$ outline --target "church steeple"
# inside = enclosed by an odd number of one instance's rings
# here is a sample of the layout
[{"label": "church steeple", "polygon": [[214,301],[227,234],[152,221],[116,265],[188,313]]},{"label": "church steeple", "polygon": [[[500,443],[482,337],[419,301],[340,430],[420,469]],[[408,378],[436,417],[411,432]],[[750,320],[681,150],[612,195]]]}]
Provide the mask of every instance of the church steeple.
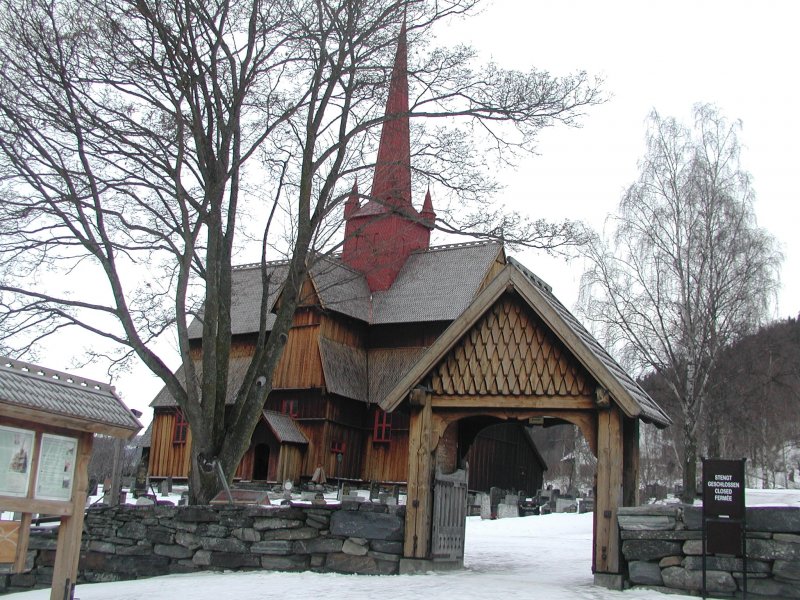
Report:
[{"label": "church steeple", "polygon": [[388,207],[404,211],[412,207],[411,202],[410,130],[408,113],[409,109],[407,69],[407,50],[406,25],[404,20],[399,35],[397,49],[389,87],[389,91],[385,113],[386,119],[383,124],[377,156],[371,195],[372,199]]},{"label": "church steeple", "polygon": [[430,232],[434,226],[435,216],[429,192],[420,214],[412,205],[411,192],[411,176],[406,24],[404,20],[399,33],[396,53],[389,86],[389,90],[369,201],[362,206],[358,200],[358,190],[356,186],[345,204],[345,237],[342,254],[342,262],[365,274],[371,292],[389,289],[412,252],[429,248]]}]

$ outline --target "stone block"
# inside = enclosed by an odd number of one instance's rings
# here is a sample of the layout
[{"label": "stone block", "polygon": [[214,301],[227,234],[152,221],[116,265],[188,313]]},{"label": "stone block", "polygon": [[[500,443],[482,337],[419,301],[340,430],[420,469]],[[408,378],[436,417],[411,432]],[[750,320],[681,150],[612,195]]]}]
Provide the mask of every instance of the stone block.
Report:
[{"label": "stone block", "polygon": [[253,528],[238,528],[231,531],[232,535],[238,539],[247,542],[255,542],[261,540],[261,536],[259,532]]},{"label": "stone block", "polygon": [[688,540],[683,543],[682,548],[683,554],[690,556],[702,556],[703,552],[703,544],[702,539],[698,540]]},{"label": "stone block", "polygon": [[147,529],[145,525],[140,522],[130,521],[123,524],[117,531],[117,536],[123,538],[129,538],[133,540],[144,540],[147,533]]},{"label": "stone block", "polygon": [[369,556],[354,556],[341,553],[328,554],[325,565],[327,569],[335,572],[346,573],[370,575],[385,575],[397,573],[398,563],[387,561],[378,560]]},{"label": "stone block", "polygon": [[312,539],[319,536],[319,532],[317,529],[310,527],[300,527],[302,528],[277,530],[270,530],[261,532],[261,538],[266,541],[271,540],[291,540]]},{"label": "stone block", "polygon": [[674,507],[651,505],[638,507],[620,507],[618,510],[617,518],[620,529],[624,531],[666,531],[675,530],[678,513],[678,509]]},{"label": "stone block", "polygon": [[776,540],[764,540],[754,539],[747,542],[747,554],[748,558],[767,560],[776,560],[793,561],[800,560],[800,544],[796,544],[789,542],[784,542]]},{"label": "stone block", "polygon": [[748,596],[751,594],[758,594],[764,597],[771,597],[783,600],[800,598],[800,586],[793,582],[791,583],[777,581],[773,579],[748,579],[747,585],[748,589]]},{"label": "stone block", "polygon": [[661,569],[658,564],[652,562],[642,561],[633,561],[628,564],[630,583],[641,585],[663,585],[661,573]]},{"label": "stone block", "polygon": [[260,566],[265,569],[285,571],[303,571],[308,569],[310,562],[309,557],[297,556],[268,556],[260,556]]},{"label": "stone block", "polygon": [[800,535],[794,534],[780,533],[776,533],[771,536],[774,540],[778,541],[791,543],[800,544]]},{"label": "stone block", "polygon": [[176,559],[183,559],[192,557],[194,553],[192,549],[179,545],[170,545],[154,544],[153,553],[159,556],[164,556]]},{"label": "stone block", "polygon": [[665,557],[660,560],[658,564],[660,568],[663,568],[675,566],[681,566],[683,560],[683,556],[679,556],[671,556]]},{"label": "stone block", "polygon": [[800,581],[800,561],[794,561],[776,560],[773,565],[773,569],[772,571],[774,576],[781,579],[795,581]]},{"label": "stone block", "polygon": [[[195,506],[186,506],[188,507],[173,508],[171,509],[174,513],[173,517],[176,521],[194,523],[211,523],[219,521],[219,516],[217,512],[209,507]],[[166,509],[170,507],[157,507]]]},{"label": "stone block", "polygon": [[89,544],[89,550],[93,552],[109,554],[114,554],[116,551],[116,546],[112,543],[96,540],[92,540]]},{"label": "stone block", "polygon": [[378,513],[337,511],[331,516],[330,530],[332,534],[344,537],[361,537],[369,539],[378,539],[390,541],[402,541],[404,532],[404,519],[394,515]]},{"label": "stone block", "polygon": [[392,554],[403,555],[403,542],[397,541],[371,540],[370,545],[371,549],[378,552]]},{"label": "stone block", "polygon": [[294,541],[293,548],[294,553],[301,554],[313,554],[341,552],[343,545],[343,540],[339,538],[316,538],[314,539]]},{"label": "stone block", "polygon": [[702,530],[702,516],[703,514],[702,507],[695,506],[683,505],[682,510],[682,519],[686,528],[692,530]]},{"label": "stone block", "polygon": [[[706,556],[706,566],[707,570],[714,570],[736,572],[742,573],[743,569],[743,562],[741,558],[728,557]],[[747,560],[747,570],[748,574],[761,573],[770,573],[770,563],[756,560]],[[687,556],[682,562],[683,567],[690,570],[702,570],[702,556]]]},{"label": "stone block", "polygon": [[192,559],[192,563],[200,567],[210,566],[211,556],[211,551],[204,550],[200,549],[195,552]]},{"label": "stone block", "polygon": [[259,556],[255,555],[238,553],[239,552],[216,552],[212,551],[210,557],[210,566],[215,567],[219,567],[225,569],[236,569],[250,567],[257,567],[261,566],[261,561]]},{"label": "stone block", "polygon": [[296,519],[270,518],[258,518],[253,520],[253,528],[258,531],[277,530],[296,528],[302,527],[304,524],[304,520]]},{"label": "stone block", "polygon": [[622,546],[622,550],[624,557],[630,561],[636,560],[643,561],[659,559],[668,556],[679,554],[681,551],[681,543],[677,541],[655,540],[624,540]]},{"label": "stone block", "polygon": [[186,531],[179,531],[175,533],[174,538],[175,543],[188,548],[194,551],[202,546],[201,538],[193,533]]},{"label": "stone block", "polygon": [[800,534],[800,508],[794,507],[753,507],[747,509],[746,516],[746,525],[748,530],[752,531],[756,531],[780,533],[793,533]]},{"label": "stone block", "polygon": [[367,556],[369,556],[382,561],[399,562],[401,558],[401,555],[395,554],[385,553],[373,551],[369,551]]},{"label": "stone block", "polygon": [[229,529],[221,525],[214,523],[205,523],[203,524],[199,524],[194,533],[199,536],[203,537],[218,538],[226,538],[229,534]]},{"label": "stone block", "polygon": [[367,555],[368,549],[366,544],[360,544],[351,538],[349,538],[343,542],[342,552],[349,555],[358,556],[362,556]]},{"label": "stone block", "polygon": [[[665,586],[678,589],[690,591],[700,591],[702,588],[702,571],[693,571],[685,569],[681,567],[668,567],[662,570],[662,578]],[[737,587],[735,580],[730,573],[722,571],[706,571],[706,587],[709,592],[731,593],[736,591]]]},{"label": "stone block", "polygon": [[681,541],[697,539],[702,539],[702,531],[693,531],[685,530],[657,530],[653,531],[641,530],[624,530],[620,531],[620,536],[622,540],[631,539],[655,539]]},{"label": "stone block", "polygon": [[202,549],[218,552],[236,552],[243,553],[247,552],[247,544],[235,538],[218,538],[205,537],[201,538]]},{"label": "stone block", "polygon": [[170,544],[174,543],[174,535],[172,531],[162,526],[147,528],[146,539],[152,543],[165,544]]},{"label": "stone block", "polygon": [[137,545],[120,547],[117,548],[117,554],[124,556],[145,556],[151,554],[153,551],[153,546],[148,543],[142,543]]},{"label": "stone block", "polygon": [[250,547],[250,552],[256,554],[281,555],[288,555],[292,553],[293,545],[292,541],[286,540],[278,540],[274,541],[264,541],[253,543]]}]

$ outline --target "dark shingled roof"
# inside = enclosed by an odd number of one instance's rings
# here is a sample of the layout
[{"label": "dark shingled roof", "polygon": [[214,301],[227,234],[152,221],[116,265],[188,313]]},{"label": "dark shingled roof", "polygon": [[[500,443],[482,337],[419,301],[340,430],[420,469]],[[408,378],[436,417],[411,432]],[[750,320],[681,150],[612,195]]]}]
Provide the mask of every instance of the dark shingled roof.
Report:
[{"label": "dark shingled roof", "polygon": [[502,250],[501,244],[490,242],[471,243],[434,247],[427,250],[414,253],[408,258],[390,289],[374,294],[373,317],[370,322],[376,324],[404,323],[434,321],[451,321],[458,317],[473,300],[486,276],[489,267]]},{"label": "dark shingled roof", "polygon": [[342,396],[368,402],[367,369],[367,354],[365,350],[335,342],[320,335],[319,346],[326,388],[331,392]]},{"label": "dark shingled roof", "polygon": [[577,319],[553,294],[551,288],[534,274],[515,259],[509,257],[508,262],[525,275],[540,291],[544,298],[564,322],[590,351],[601,361],[608,371],[639,405],[642,413],[641,417],[646,421],[653,422],[663,426],[671,423],[671,419],[639,385],[634,381],[622,367],[601,345]]},{"label": "dark shingled roof", "polygon": [[8,405],[92,422],[116,428],[128,429],[132,434],[141,429],[142,425],[133,415],[116,394],[113,387],[99,382],[0,356],[0,402]]},{"label": "dark shingled roof", "polygon": [[[257,332],[259,325],[259,314],[262,297],[262,285],[260,265],[255,264],[234,267],[231,274],[232,294],[231,327],[233,335]],[[267,264],[268,270],[271,274],[272,278],[270,285],[268,307],[272,307],[284,283],[287,273],[287,261],[275,261]],[[196,339],[202,337],[202,308],[196,317],[188,326],[189,339]],[[270,330],[276,317],[272,312],[267,315],[267,329]]]},{"label": "dark shingled roof", "polygon": [[[472,242],[434,247],[411,254],[390,289],[371,294],[364,275],[343,264],[339,257],[321,257],[311,268],[311,278],[324,309],[340,313],[370,324],[391,324],[453,320],[463,312],[476,295],[489,267],[502,251],[502,246],[494,242]],[[233,335],[258,332],[259,310],[261,303],[261,278],[259,265],[247,265],[234,268],[232,275],[232,331]],[[268,264],[273,275],[268,306],[273,306],[287,275],[287,262],[280,261]],[[189,325],[189,338],[196,339],[202,335],[201,315]],[[268,330],[272,327],[276,315],[270,313],[267,320]]]},{"label": "dark shingled roof", "polygon": [[294,421],[287,415],[272,411],[264,410],[263,417],[265,421],[270,428],[279,443],[308,444],[308,440],[305,436],[299,429]]},{"label": "dark shingled roof", "polygon": [[[230,359],[229,374],[226,397],[227,404],[232,404],[235,399],[235,395],[238,391],[244,379],[251,360],[250,356],[235,356]],[[150,407],[154,408],[175,407],[177,404],[165,385],[150,403]],[[175,373],[180,382],[185,385],[185,377],[182,365]],[[198,379],[202,377],[202,362],[196,359],[195,364]]]},{"label": "dark shingled roof", "polygon": [[424,352],[426,348],[422,347],[410,347],[408,348],[389,348],[371,349],[368,353],[369,377],[369,397],[371,403],[379,403]]}]

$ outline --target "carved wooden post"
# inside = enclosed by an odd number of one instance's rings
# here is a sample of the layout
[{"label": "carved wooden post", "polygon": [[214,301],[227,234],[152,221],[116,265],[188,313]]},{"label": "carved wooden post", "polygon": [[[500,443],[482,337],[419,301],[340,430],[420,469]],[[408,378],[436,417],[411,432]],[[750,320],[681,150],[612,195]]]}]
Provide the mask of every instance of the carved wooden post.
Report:
[{"label": "carved wooden post", "polygon": [[622,501],[623,471],[623,463],[622,418],[620,410],[613,404],[609,408],[598,410],[598,441],[597,494],[595,506],[595,546],[594,551],[595,583],[607,587],[621,587],[617,515],[617,510]]},{"label": "carved wooden post", "polygon": [[409,463],[404,551],[404,556],[408,558],[427,558],[431,525],[431,513],[432,497],[431,482],[433,470],[432,437],[432,408],[430,395],[415,389],[411,395],[411,411],[409,429]]},{"label": "carved wooden post", "polygon": [[65,590],[67,586],[74,586],[76,579],[79,562],[81,540],[84,518],[84,507],[86,503],[88,483],[88,468],[93,441],[93,433],[82,433],[79,438],[72,499],[73,513],[68,516],[62,516],[58,533],[57,550],[53,571],[50,600],[62,600],[66,597],[71,599],[71,595],[65,596]]}]

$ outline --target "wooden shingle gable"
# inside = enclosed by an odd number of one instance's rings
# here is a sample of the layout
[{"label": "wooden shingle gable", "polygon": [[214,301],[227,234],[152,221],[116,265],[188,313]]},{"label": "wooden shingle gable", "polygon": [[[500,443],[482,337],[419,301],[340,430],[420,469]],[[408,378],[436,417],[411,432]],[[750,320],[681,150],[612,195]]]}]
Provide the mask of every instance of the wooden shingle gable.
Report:
[{"label": "wooden shingle gable", "polygon": [[[431,385],[436,382],[434,370],[439,364],[446,365],[447,355],[471,336],[482,336],[480,322],[488,323],[495,304],[505,302],[504,297],[511,290],[528,307],[553,338],[558,341],[596,384],[598,389],[607,391],[626,416],[641,418],[660,426],[669,425],[670,419],[602,348],[565,308],[555,298],[547,285],[511,258],[509,263],[423,355],[381,402],[381,407],[388,411],[394,410],[413,388],[428,378]],[[549,360],[554,361],[554,370],[547,373],[559,373],[556,391],[565,388],[587,391],[588,379],[565,367],[569,362],[562,362],[566,355],[560,352],[556,358],[554,343],[548,342],[550,349]],[[520,367],[521,351],[517,350],[515,367],[513,349],[505,350],[505,360],[511,359],[510,366],[496,365],[501,369],[518,370],[519,374],[525,375],[529,369]],[[511,395],[527,395],[528,384],[509,383],[507,376],[500,376],[502,390],[511,390]],[[520,345],[521,341],[502,338],[501,344]],[[494,395],[483,391],[476,391],[480,395]],[[465,352],[460,358],[469,362]],[[551,383],[555,386],[555,380],[547,382],[548,390]],[[477,353],[469,357],[476,362]],[[465,372],[462,366],[459,373]]]}]

